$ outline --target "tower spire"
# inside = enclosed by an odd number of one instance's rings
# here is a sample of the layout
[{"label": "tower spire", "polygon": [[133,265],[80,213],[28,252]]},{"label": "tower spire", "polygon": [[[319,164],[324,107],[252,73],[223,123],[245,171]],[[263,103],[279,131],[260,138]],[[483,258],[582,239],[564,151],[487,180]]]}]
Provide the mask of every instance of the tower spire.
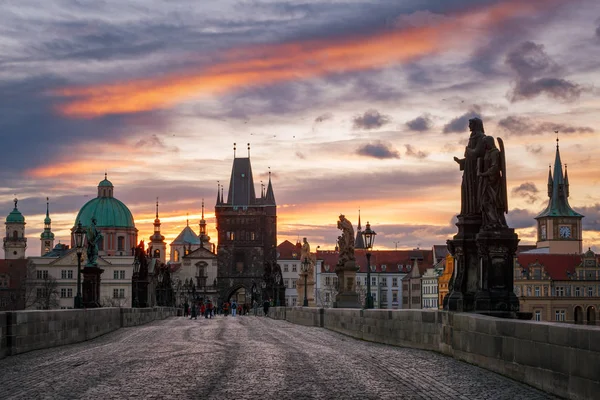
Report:
[{"label": "tower spire", "polygon": [[272,205],[276,205],[273,188],[272,186],[271,175],[271,171],[269,166],[269,171],[269,179],[266,193],[265,198],[266,203]]},{"label": "tower spire", "polygon": [[361,219],[360,212],[360,208],[359,206],[358,213],[358,223],[357,230],[360,231],[361,231]]},{"label": "tower spire", "polygon": [[248,154],[248,158],[250,158],[250,143],[247,143]]},{"label": "tower spire", "polygon": [[189,213],[190,212],[186,213],[186,225],[189,226]]},{"label": "tower spire", "polygon": [[235,142],[233,146],[234,154],[234,160],[236,156],[236,144]]},{"label": "tower spire", "polygon": [[159,199],[157,196],[156,201],[156,219],[160,218],[159,217],[159,210],[158,212],[159,206]]},{"label": "tower spire", "polygon": [[567,168],[567,164],[565,164],[564,177],[565,194],[568,199],[569,196],[569,184]]},{"label": "tower spire", "polygon": [[552,166],[553,165],[549,164],[548,183],[547,182],[548,192],[548,197],[552,198],[553,186],[552,170]]}]

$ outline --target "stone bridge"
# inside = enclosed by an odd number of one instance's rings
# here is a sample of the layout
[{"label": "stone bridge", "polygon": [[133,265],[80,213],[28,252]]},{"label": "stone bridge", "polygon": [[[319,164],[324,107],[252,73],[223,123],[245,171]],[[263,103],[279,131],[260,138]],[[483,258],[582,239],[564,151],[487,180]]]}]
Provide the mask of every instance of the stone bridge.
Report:
[{"label": "stone bridge", "polygon": [[[4,359],[0,360],[0,398],[30,399],[35,398],[129,398],[290,399],[309,398],[390,399],[550,399],[558,397],[491,371],[442,354],[439,348],[434,351],[376,343],[383,342],[392,324],[403,318],[405,328],[396,330],[404,345],[426,348],[435,345],[437,318],[445,313],[432,312],[433,319],[421,311],[386,311],[374,318],[377,310],[329,310],[294,308],[275,308],[269,318],[249,316],[191,320],[183,317],[171,317],[172,309],[143,310],[117,309],[0,313],[0,317],[11,324],[0,324]],[[582,385],[559,394],[573,398],[594,398],[599,392],[582,392],[594,387]],[[567,338],[582,340],[585,332],[589,347],[597,332],[576,327],[558,326],[576,334]],[[114,330],[84,337],[74,332],[99,331],[90,327],[94,324],[100,326],[105,318],[111,319]],[[581,353],[563,353],[566,364],[591,362],[586,368],[598,368],[599,359],[577,359]],[[453,320],[465,331],[483,329],[481,322],[458,322],[455,313]],[[75,327],[73,315],[80,318],[88,328]],[[484,345],[477,336],[471,336],[473,348]],[[400,331],[423,332],[423,339],[416,339],[416,333],[406,334]],[[357,339],[359,330],[372,336]],[[514,369],[528,370],[513,361]],[[597,375],[588,385],[598,385]],[[521,321],[507,321],[519,324],[533,324]],[[69,342],[73,344],[44,348]],[[439,326],[449,328],[440,320]]]}]

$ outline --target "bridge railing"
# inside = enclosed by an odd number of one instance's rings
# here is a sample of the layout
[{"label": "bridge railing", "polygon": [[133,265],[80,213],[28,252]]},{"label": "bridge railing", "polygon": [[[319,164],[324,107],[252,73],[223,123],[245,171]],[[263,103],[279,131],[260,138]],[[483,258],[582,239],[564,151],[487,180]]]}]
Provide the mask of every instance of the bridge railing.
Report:
[{"label": "bridge railing", "polygon": [[0,359],[9,355],[13,355],[35,350],[86,341],[121,328],[140,325],[159,319],[163,319],[177,314],[177,309],[165,307],[156,307],[152,308],[110,308],[26,311],[0,312]]},{"label": "bridge railing", "polygon": [[278,307],[269,312],[269,317],[304,325],[321,327],[363,340],[393,345],[436,351],[504,375],[561,397],[572,399],[586,399],[597,398],[600,393],[600,327],[496,318],[482,315],[429,310],[397,310],[325,309],[305,307]]}]

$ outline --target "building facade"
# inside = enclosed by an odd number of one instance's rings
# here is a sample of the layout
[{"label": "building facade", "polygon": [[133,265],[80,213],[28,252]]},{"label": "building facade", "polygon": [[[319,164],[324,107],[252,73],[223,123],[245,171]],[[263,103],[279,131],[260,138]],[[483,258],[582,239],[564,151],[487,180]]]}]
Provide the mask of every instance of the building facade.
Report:
[{"label": "building facade", "polygon": [[[283,283],[285,288],[285,306],[294,306],[299,305],[298,300],[297,285],[301,268],[301,262],[300,258],[302,245],[298,241],[295,245],[287,240],[278,245],[277,250],[278,263],[281,267]],[[318,269],[315,266],[315,271]]]},{"label": "building facade", "polygon": [[517,256],[515,261],[514,282],[514,290],[519,299],[521,311],[532,313],[535,321],[550,321],[583,324],[598,325],[600,320],[600,264],[600,258],[589,249],[585,254],[532,254],[522,253]]}]

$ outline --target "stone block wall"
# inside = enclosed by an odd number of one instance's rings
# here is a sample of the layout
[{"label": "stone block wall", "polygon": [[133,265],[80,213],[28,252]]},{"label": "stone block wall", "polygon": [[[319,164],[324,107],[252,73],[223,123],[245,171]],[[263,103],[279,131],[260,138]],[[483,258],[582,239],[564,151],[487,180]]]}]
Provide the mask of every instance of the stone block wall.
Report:
[{"label": "stone block wall", "polygon": [[0,313],[0,358],[34,350],[86,341],[116,330],[122,327],[134,326],[176,315],[177,309],[164,307],[139,309],[113,308],[25,311],[6,312]]},{"label": "stone block wall", "polygon": [[[268,316],[304,325],[319,326],[359,339],[381,343],[436,351],[502,374],[550,393],[573,400],[597,398],[600,392],[600,327],[504,319],[474,314],[454,313],[432,310],[396,310],[326,309],[298,307],[286,308]],[[314,316],[320,316],[320,326]]]}]

